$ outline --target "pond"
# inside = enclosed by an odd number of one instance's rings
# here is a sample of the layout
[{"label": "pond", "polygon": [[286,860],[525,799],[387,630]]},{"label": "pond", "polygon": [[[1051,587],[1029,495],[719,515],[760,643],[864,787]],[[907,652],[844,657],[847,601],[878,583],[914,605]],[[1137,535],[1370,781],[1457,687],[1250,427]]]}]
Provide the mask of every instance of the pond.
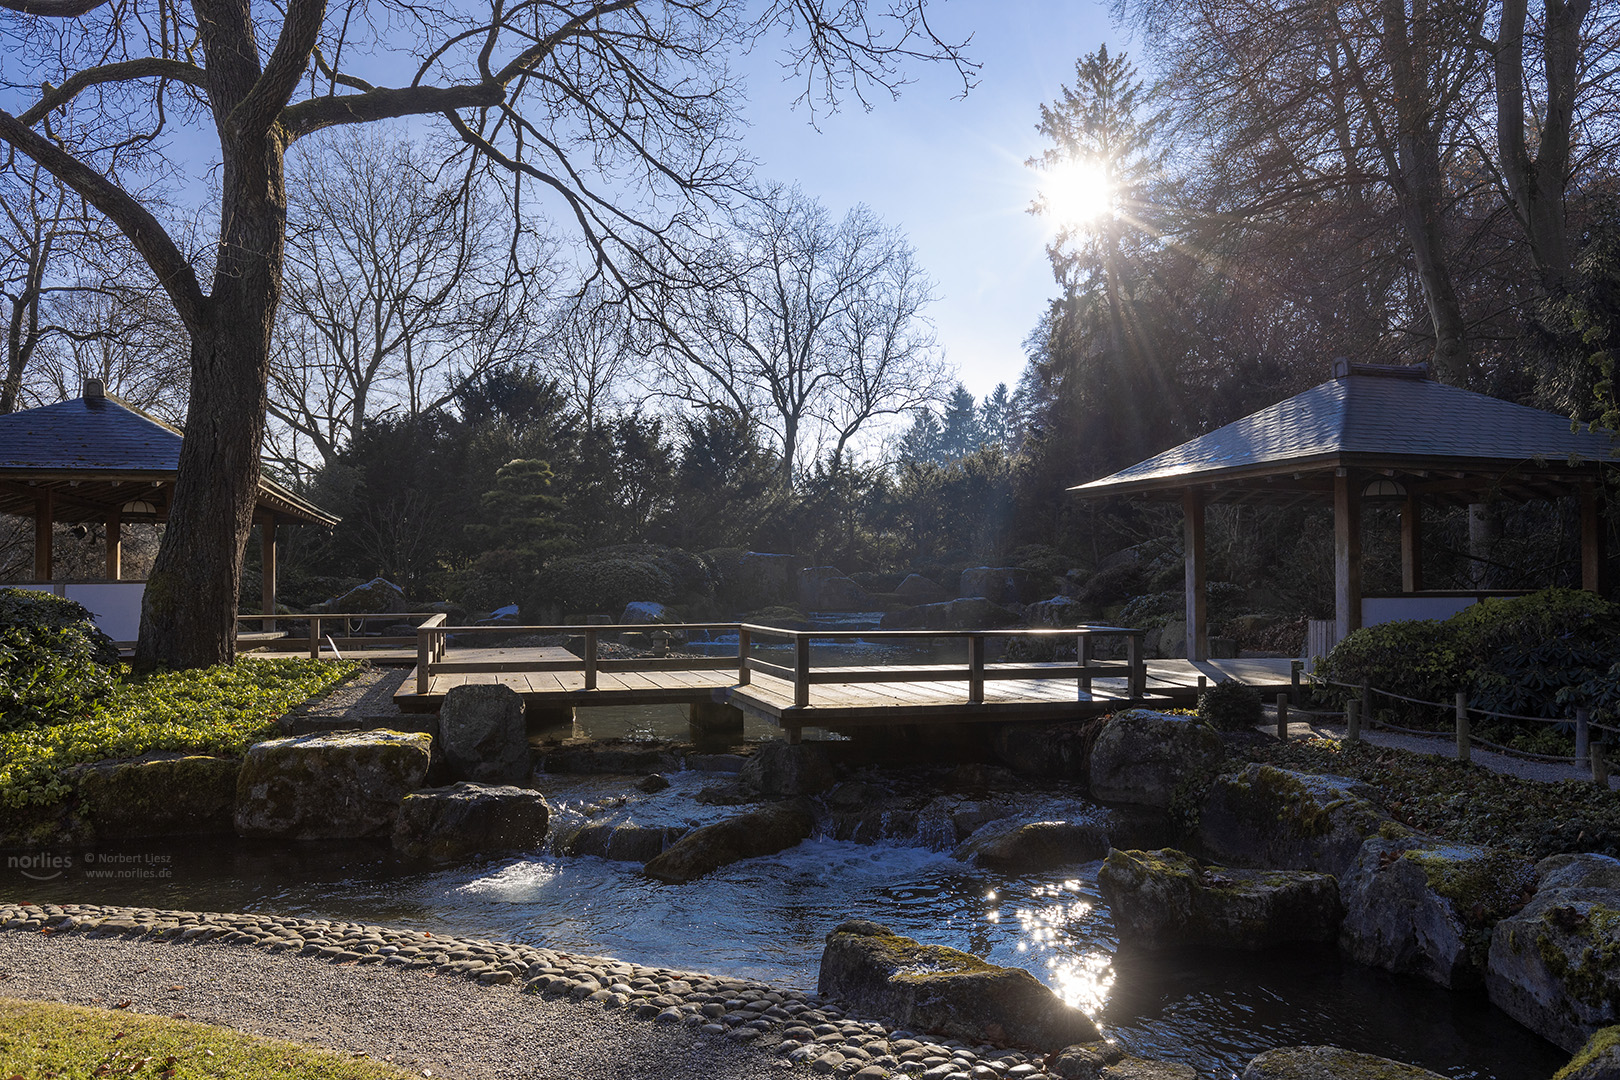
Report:
[{"label": "pond", "polygon": [[[864,844],[816,838],[773,857],[746,860],[685,886],[660,885],[641,876],[638,865],[539,852],[440,870],[405,861],[378,843],[268,844],[225,840],[130,846],[145,876],[93,877],[94,865],[47,883],[6,882],[6,899],[253,911],[388,924],[452,934],[512,940],[656,965],[752,977],[813,989],[825,934],[846,917],[872,918],[921,941],[965,949],[999,964],[1023,966],[1098,1020],[1108,1035],[1136,1054],[1188,1063],[1208,1077],[1233,1077],[1253,1055],[1274,1046],[1327,1043],[1413,1062],[1450,1077],[1507,1080],[1550,1076],[1568,1057],[1492,1008],[1481,995],[1461,994],[1344,963],[1333,950],[1290,949],[1274,956],[1160,957],[1120,956],[1110,915],[1097,890],[1095,861],[1029,877],[998,874],[959,861],[923,842]],[[647,824],[714,821],[737,811],[695,803],[691,797],[713,774],[675,773],[667,791],[643,796],[622,777],[544,777],[557,834],[586,818]],[[1061,793],[1031,792],[1025,809],[1074,816],[1087,814],[1090,805]],[[587,716],[581,726],[660,726],[643,718]]]}]

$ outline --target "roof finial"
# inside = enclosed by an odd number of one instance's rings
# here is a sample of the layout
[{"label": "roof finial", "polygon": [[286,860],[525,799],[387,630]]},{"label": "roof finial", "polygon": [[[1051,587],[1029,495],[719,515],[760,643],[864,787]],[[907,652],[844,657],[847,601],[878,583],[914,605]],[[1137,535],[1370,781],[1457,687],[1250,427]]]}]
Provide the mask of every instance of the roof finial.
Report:
[{"label": "roof finial", "polygon": [[83,385],[83,398],[87,400],[100,399],[105,398],[105,385],[101,379],[93,378],[86,378]]}]

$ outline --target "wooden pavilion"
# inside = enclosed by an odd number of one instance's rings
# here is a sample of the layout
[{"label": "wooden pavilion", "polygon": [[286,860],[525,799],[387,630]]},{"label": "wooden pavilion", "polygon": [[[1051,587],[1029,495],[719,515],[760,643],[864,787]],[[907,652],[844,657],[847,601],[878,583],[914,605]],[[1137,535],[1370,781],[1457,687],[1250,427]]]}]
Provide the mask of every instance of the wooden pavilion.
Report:
[{"label": "wooden pavilion", "polygon": [[[1605,531],[1601,502],[1604,471],[1617,463],[1613,432],[1573,430],[1569,418],[1431,381],[1426,367],[1359,364],[1339,359],[1330,381],[1110,475],[1070,489],[1085,498],[1121,495],[1180,500],[1183,507],[1188,659],[1208,659],[1208,630],[1205,605],[1205,506],[1212,503],[1246,503],[1279,506],[1331,501],[1334,509],[1335,619],[1331,644],[1359,627],[1397,619],[1446,617],[1491,593],[1424,590],[1421,515],[1423,505],[1467,505],[1500,498],[1519,502],[1575,496],[1580,506],[1582,588],[1607,593]],[[1361,516],[1366,498],[1400,501],[1402,590],[1395,596],[1365,596],[1361,578]]]},{"label": "wooden pavilion", "polygon": [[[131,643],[137,635],[144,582],[123,577],[121,528],[126,523],[166,521],[175,481],[183,432],[106,393],[100,380],[89,379],[80,398],[0,416],[0,513],[31,517],[34,523],[34,580],[6,585],[49,591],[78,600],[96,615],[98,625],[117,642]],[[275,613],[277,529],[284,524],[310,524],[332,527],[338,519],[272,481],[261,478],[254,519],[260,530],[263,565],[262,613]],[[53,524],[105,524],[106,564],[105,578],[68,581],[57,579],[53,556]]]}]

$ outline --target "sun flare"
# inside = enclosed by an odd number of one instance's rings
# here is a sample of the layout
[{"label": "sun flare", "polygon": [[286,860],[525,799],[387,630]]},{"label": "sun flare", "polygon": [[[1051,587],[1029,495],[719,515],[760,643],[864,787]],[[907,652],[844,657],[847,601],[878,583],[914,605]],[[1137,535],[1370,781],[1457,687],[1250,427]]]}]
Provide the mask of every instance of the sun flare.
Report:
[{"label": "sun flare", "polygon": [[1088,225],[1110,214],[1114,205],[1115,189],[1106,169],[1097,163],[1082,161],[1068,161],[1046,172],[1041,188],[1041,195],[1048,213],[1057,227],[1062,228]]}]

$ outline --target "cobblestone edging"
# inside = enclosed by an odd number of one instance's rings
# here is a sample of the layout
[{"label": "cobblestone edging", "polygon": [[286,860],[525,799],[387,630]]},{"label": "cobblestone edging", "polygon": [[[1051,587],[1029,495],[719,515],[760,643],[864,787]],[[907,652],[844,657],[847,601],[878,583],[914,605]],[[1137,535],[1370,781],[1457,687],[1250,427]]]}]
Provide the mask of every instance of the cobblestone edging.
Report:
[{"label": "cobblestone edging", "polygon": [[375,964],[460,977],[486,985],[518,985],[526,992],[619,1010],[656,1024],[679,1024],[772,1052],[782,1066],[807,1064],[814,1073],[871,1080],[898,1074],[930,1080],[1048,1080],[1041,1055],[964,1044],[955,1040],[933,1041],[877,1022],[852,1018],[836,1005],[804,991],[775,987],[762,982],[643,966],[604,957],[585,957],[526,945],[437,936],[426,932],[339,921],[89,905],[0,905],[0,931],[114,937],[135,941],[233,945],[323,959],[335,964]]}]

